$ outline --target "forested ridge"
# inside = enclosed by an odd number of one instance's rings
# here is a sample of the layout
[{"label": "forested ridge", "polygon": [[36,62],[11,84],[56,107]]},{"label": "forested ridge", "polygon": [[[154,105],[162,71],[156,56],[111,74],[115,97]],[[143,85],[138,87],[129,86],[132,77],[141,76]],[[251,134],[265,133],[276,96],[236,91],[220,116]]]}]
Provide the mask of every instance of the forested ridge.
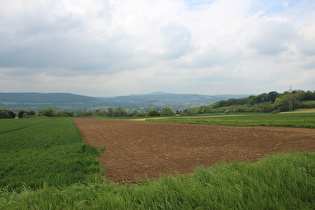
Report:
[{"label": "forested ridge", "polygon": [[185,115],[195,114],[210,113],[214,113],[227,112],[225,113],[234,112],[274,112],[274,113],[293,110],[297,108],[315,108],[315,91],[295,90],[291,92],[285,91],[287,92],[279,93],[274,91],[267,93],[263,93],[259,95],[236,99],[232,98],[227,100],[222,100],[214,103],[210,105],[195,107],[197,108],[187,109],[181,113]]}]

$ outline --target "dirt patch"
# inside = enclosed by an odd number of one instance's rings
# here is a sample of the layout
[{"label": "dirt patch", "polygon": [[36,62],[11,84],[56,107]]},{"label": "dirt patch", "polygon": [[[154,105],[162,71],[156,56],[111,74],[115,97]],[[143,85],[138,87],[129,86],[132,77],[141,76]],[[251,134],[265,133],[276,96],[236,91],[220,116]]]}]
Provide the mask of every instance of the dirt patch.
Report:
[{"label": "dirt patch", "polygon": [[106,173],[106,177],[111,180],[117,182],[122,182],[126,181],[131,182],[143,178],[146,174],[149,179],[156,179],[167,174],[174,174],[175,172],[186,173],[192,172],[198,165],[209,166],[221,161],[241,160],[250,161],[256,161],[266,156],[281,152],[298,151],[315,151],[315,129],[288,128],[270,127],[236,127],[205,125],[166,123],[146,122],[124,121],[117,121],[87,118],[75,118],[73,120],[81,132],[84,140],[88,144],[100,147],[106,147],[107,149],[99,158],[100,162],[105,166]]}]

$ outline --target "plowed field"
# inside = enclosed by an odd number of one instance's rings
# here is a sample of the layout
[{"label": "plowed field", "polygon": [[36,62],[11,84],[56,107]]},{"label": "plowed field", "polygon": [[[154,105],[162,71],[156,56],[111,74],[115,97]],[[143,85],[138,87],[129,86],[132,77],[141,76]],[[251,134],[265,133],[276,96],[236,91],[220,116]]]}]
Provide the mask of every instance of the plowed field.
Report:
[{"label": "plowed field", "polygon": [[298,151],[315,151],[315,129],[290,128],[270,127],[236,127],[166,123],[119,121],[85,118],[77,118],[73,120],[81,132],[84,140],[88,144],[100,147],[106,147],[106,151],[100,155],[99,159],[105,167],[107,179],[117,182],[133,182],[146,176],[150,179],[155,179],[167,174],[174,174],[175,172],[186,173],[192,172],[198,165],[209,166],[218,162],[235,160],[256,161],[266,156],[281,152]]}]

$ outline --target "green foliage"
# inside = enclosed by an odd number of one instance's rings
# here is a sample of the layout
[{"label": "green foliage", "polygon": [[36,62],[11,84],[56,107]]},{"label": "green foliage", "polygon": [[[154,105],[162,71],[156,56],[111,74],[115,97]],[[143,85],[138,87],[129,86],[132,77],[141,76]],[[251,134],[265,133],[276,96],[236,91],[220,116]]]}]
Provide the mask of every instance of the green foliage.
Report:
[{"label": "green foliage", "polygon": [[107,115],[107,112],[103,110],[98,110],[95,112],[95,116],[104,117],[108,116]]},{"label": "green foliage", "polygon": [[16,114],[10,110],[0,110],[0,119],[13,118],[17,117],[16,116]]},{"label": "green foliage", "polygon": [[127,112],[119,107],[118,108],[114,110],[112,116],[116,117],[127,116],[128,116]]},{"label": "green foliage", "polygon": [[18,118],[24,118],[35,117],[36,116],[36,112],[33,110],[25,111],[27,110],[20,110],[18,114]]},{"label": "green foliage", "polygon": [[306,91],[305,94],[305,100],[315,100],[315,91],[311,92],[312,91]]},{"label": "green foliage", "polygon": [[270,113],[272,114],[279,114],[280,112],[280,110],[275,110]]},{"label": "green foliage", "polygon": [[245,98],[235,99],[222,100],[215,103],[210,106],[212,108],[216,108],[229,106],[236,105],[253,105],[255,104],[268,102],[273,103],[275,100],[280,94],[275,91],[271,91],[273,92],[265,93],[261,94],[257,96],[250,96]]},{"label": "green foliage", "polygon": [[0,121],[0,188],[6,188],[10,190],[20,190],[25,187],[29,187],[35,189],[43,187],[44,183],[53,186],[66,186],[78,182],[82,182],[86,181],[89,174],[93,174],[100,170],[99,165],[95,157],[98,153],[97,149],[83,143],[79,132],[70,118],[32,118],[30,119],[16,119]]},{"label": "green foliage", "polygon": [[267,93],[263,93],[257,96],[251,96],[244,98],[223,100],[219,101],[207,106],[202,106],[194,108],[190,110],[185,110],[181,115],[189,115],[209,113],[224,113],[227,108],[232,112],[271,112],[275,110],[286,111],[290,110],[291,100],[291,96],[292,98],[292,109],[304,107],[313,108],[308,105],[304,105],[300,103],[300,101],[307,100],[312,100],[313,96],[315,92],[313,93],[309,91],[306,92],[301,90],[295,90],[291,92],[293,93],[288,92],[284,92],[282,95],[274,91]]},{"label": "green foliage", "polygon": [[290,106],[292,105],[291,109],[294,109],[301,106],[301,104],[298,99],[297,99],[295,95],[288,93],[286,93],[277,98],[273,105],[274,108],[279,110],[283,112],[284,111],[288,111],[290,110]]},{"label": "green foliage", "polygon": [[142,111],[137,112],[137,115],[135,116],[140,117],[145,117],[146,116],[146,112]]},{"label": "green foliage", "polygon": [[[72,117],[74,116],[74,112],[65,111],[61,110],[56,111],[55,109],[51,107],[47,107],[45,110],[41,110],[38,114],[38,116],[53,117]],[[22,110],[20,111],[22,116],[24,116],[24,113],[27,113],[27,116],[30,116],[34,114],[36,112],[28,111],[29,112]],[[81,114],[83,113],[79,112],[79,115],[84,115],[85,113]],[[23,112],[23,115],[22,114]]]},{"label": "green foliage", "polygon": [[38,114],[39,116],[52,117],[54,116],[55,109],[54,109],[51,107],[47,107],[46,109],[39,112]]},{"label": "green foliage", "polygon": [[128,115],[131,116],[138,116],[139,112],[140,111],[134,110],[131,111],[131,113],[130,111]]},{"label": "green foliage", "polygon": [[229,164],[225,163],[218,164],[208,168],[200,167],[193,173],[188,176],[177,175],[176,177],[165,177],[155,182],[144,181],[142,185],[135,185],[127,187],[105,182],[97,182],[85,184],[77,184],[67,187],[56,187],[44,185],[43,189],[35,190],[24,189],[22,193],[12,193],[5,190],[0,191],[0,208],[3,209],[315,209],[315,203],[314,197],[315,187],[315,153],[292,153],[288,154],[279,154],[275,156],[264,159],[256,163],[234,162]]},{"label": "green foliage", "polygon": [[180,113],[180,115],[185,116],[190,115],[194,115],[195,113],[194,109],[186,109]]},{"label": "green foliage", "polygon": [[168,108],[170,107],[166,107],[162,109],[161,114],[163,116],[174,116],[175,114],[172,109]]},{"label": "green foliage", "polygon": [[302,103],[302,107],[305,108],[315,108],[315,100],[305,100],[300,103]]},{"label": "green foliage", "polygon": [[0,119],[3,119],[10,118],[9,115],[9,113],[5,110],[0,110]]},{"label": "green foliage", "polygon": [[113,109],[112,108],[108,108],[107,112],[107,116],[111,117],[112,115],[113,117]]},{"label": "green foliage", "polygon": [[158,111],[154,110],[149,110],[146,115],[147,116],[160,116],[161,115]]},{"label": "green foliage", "polygon": [[93,116],[93,113],[90,111],[81,111],[83,112],[78,112],[76,115],[76,117],[89,117]]}]

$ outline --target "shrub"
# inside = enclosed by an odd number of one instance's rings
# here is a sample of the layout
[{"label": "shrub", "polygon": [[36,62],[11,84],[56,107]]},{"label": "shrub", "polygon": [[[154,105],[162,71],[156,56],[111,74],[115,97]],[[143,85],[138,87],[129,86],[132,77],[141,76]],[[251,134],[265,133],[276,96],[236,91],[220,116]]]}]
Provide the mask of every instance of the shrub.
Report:
[{"label": "shrub", "polygon": [[172,109],[168,108],[170,107],[166,107],[162,109],[161,114],[164,116],[174,116],[175,114]]},{"label": "shrub", "polygon": [[0,119],[3,118],[1,119],[10,118],[15,118],[16,116],[16,114],[10,110],[0,110]]},{"label": "shrub", "polygon": [[161,115],[158,111],[154,110],[150,110],[148,111],[146,116],[160,116]]},{"label": "shrub", "polygon": [[275,110],[270,113],[275,114],[281,113],[280,112],[280,110]]}]

